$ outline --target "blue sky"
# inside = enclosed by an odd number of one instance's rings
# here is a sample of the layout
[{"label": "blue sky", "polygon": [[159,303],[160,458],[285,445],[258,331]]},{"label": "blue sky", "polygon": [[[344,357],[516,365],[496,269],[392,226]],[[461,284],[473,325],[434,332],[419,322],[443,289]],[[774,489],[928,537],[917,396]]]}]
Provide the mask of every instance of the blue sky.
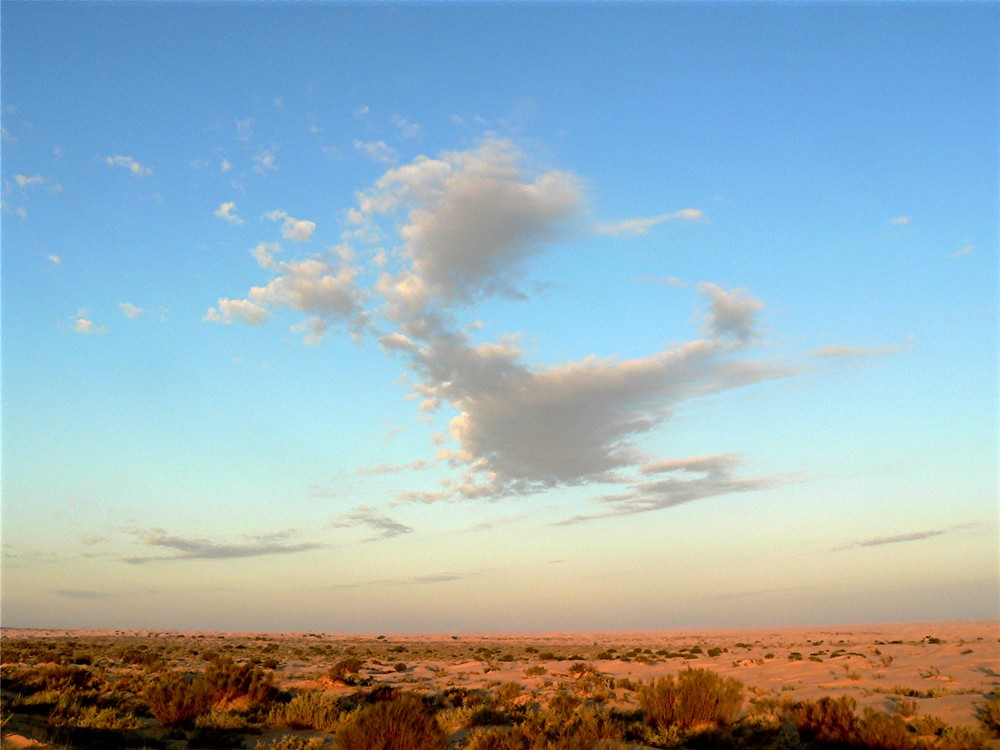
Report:
[{"label": "blue sky", "polygon": [[2,5],[2,495],[4,625],[419,631],[685,627],[998,617],[998,91],[1000,12],[993,4],[442,4],[8,3]]}]

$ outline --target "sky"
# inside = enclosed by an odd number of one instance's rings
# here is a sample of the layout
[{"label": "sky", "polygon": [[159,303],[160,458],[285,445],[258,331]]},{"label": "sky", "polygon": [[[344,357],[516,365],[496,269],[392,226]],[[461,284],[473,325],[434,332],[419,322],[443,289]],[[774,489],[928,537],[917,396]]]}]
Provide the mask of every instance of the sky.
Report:
[{"label": "sky", "polygon": [[998,503],[998,166],[1000,162],[1000,7],[990,3],[54,3],[5,0],[0,9],[2,140],[2,625],[24,627],[122,627],[253,631],[418,632],[652,629],[1000,618]]}]

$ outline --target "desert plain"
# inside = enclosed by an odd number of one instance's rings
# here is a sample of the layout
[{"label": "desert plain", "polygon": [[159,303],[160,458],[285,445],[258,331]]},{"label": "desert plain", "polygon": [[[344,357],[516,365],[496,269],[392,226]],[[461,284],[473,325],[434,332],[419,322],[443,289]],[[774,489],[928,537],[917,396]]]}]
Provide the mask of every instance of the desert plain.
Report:
[{"label": "desert plain", "polygon": [[[905,727],[911,747],[1000,747],[986,715],[1000,690],[1000,624],[992,621],[610,632],[366,634],[310,632],[196,632],[148,630],[2,629],[3,747],[239,747],[284,750],[339,748],[338,731],[367,705],[409,694],[419,697],[452,748],[563,747],[834,747],[807,733],[786,731],[797,707],[828,699],[852,699],[856,717],[881,713]],[[691,670],[705,670],[741,685],[739,721],[714,733],[653,731],[642,704],[643,686]],[[219,660],[254,672],[272,688],[267,704],[253,708],[235,698],[218,703],[189,721],[163,722],[144,701],[150,684],[174,674],[193,679]],[[506,735],[517,722],[555,707],[567,716],[615,717],[621,731],[598,741],[574,743],[565,737],[518,745]],[[293,718],[285,707],[305,699],[327,706],[328,723]],[[59,690],[80,695],[79,710],[58,695]],[[65,675],[61,689],[45,679],[60,670]],[[858,746],[897,747],[888,740]]]}]

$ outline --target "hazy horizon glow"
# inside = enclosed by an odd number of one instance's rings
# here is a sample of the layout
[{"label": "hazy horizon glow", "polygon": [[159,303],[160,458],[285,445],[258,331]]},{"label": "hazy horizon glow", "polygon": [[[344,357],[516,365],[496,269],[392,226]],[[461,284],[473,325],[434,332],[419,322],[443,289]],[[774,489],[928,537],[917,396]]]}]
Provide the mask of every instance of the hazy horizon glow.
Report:
[{"label": "hazy horizon glow", "polygon": [[3,128],[2,621],[3,626],[423,632],[635,629],[994,618],[1000,616],[998,508],[998,127],[1000,119],[1000,8],[988,5],[588,4],[39,4],[9,0],[2,9]]}]

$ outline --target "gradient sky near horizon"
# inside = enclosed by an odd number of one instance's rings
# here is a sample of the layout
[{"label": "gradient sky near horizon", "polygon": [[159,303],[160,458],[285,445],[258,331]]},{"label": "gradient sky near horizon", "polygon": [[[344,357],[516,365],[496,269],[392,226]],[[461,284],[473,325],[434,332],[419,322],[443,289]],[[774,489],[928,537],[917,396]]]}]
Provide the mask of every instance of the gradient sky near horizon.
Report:
[{"label": "gradient sky near horizon", "polygon": [[672,4],[38,3],[2,3],[2,624],[6,626],[358,631],[468,631],[709,627],[998,617],[998,165],[1000,161],[1000,6],[989,3]]}]

